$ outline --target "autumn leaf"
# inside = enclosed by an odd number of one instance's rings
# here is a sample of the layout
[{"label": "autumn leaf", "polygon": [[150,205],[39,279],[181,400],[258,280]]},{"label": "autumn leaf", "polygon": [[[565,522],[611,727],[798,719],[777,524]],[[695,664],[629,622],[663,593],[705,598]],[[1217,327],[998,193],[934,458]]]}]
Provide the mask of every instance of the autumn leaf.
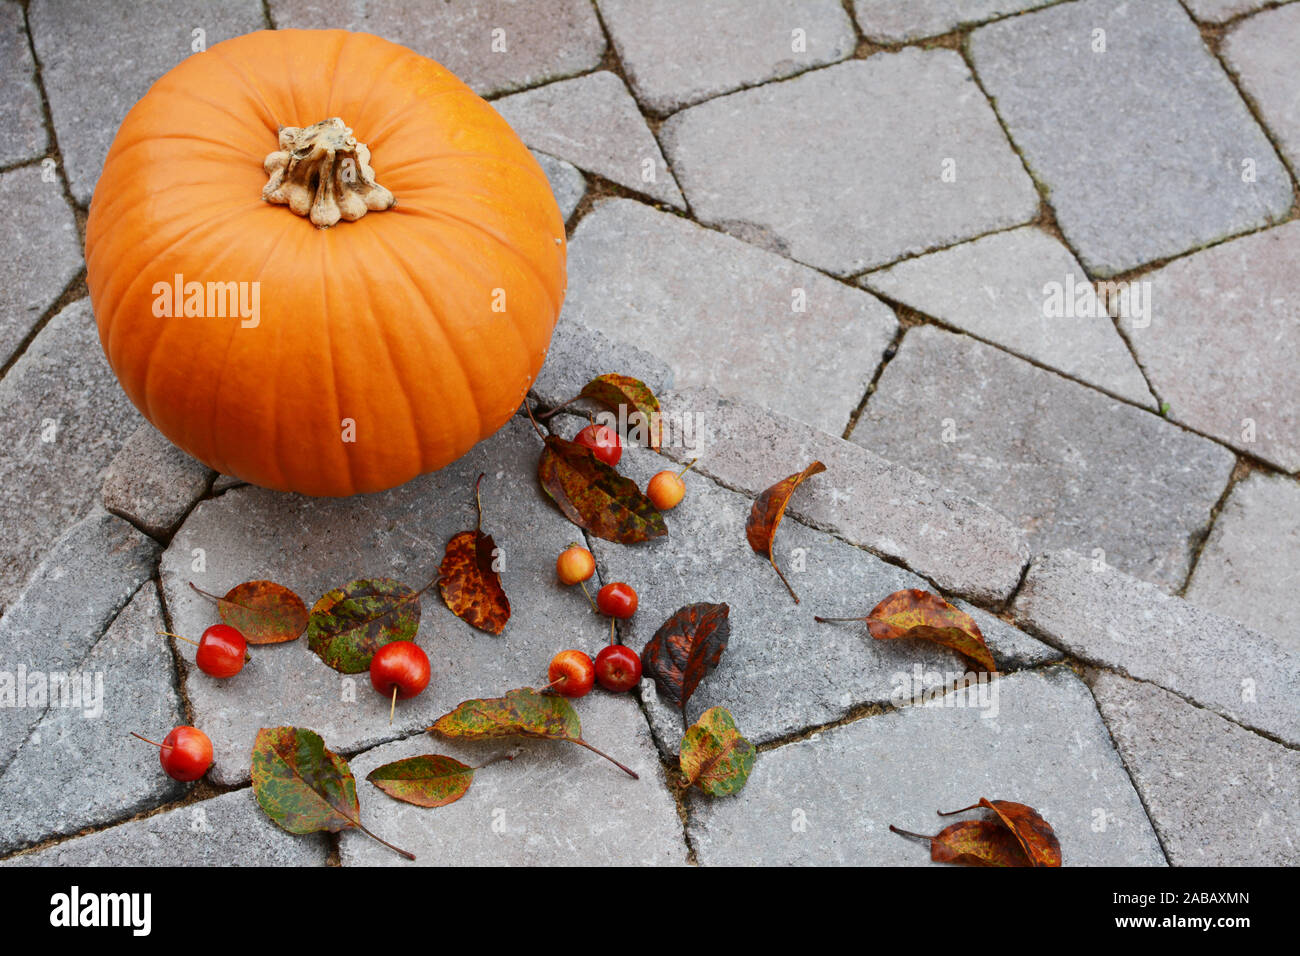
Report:
[{"label": "autumn leaf", "polygon": [[387,794],[400,801],[423,807],[439,807],[455,802],[467,792],[472,782],[475,769],[453,758],[442,755],[424,755],[404,759],[383,765],[371,771],[366,779]]},{"label": "autumn leaf", "polygon": [[817,622],[865,621],[873,638],[880,640],[915,638],[930,640],[956,651],[990,672],[996,671],[996,664],[974,619],[935,594],[919,589],[906,589],[895,592],[884,599],[864,618],[838,618],[816,617]]},{"label": "autumn leaf", "polygon": [[330,667],[344,673],[357,673],[367,669],[374,654],[381,646],[395,640],[413,640],[418,630],[420,615],[419,593],[392,578],[357,579],[341,588],[334,589],[323,595],[312,608],[307,627],[309,647]]},{"label": "autumn leaf", "polygon": [[218,612],[223,622],[239,631],[249,644],[273,644],[295,640],[301,635],[308,622],[307,608],[301,598],[290,589],[269,580],[255,580],[237,585],[221,597],[210,594],[190,582],[191,589],[217,603]]},{"label": "autumn leaf", "polygon": [[1014,835],[996,820],[973,820],[953,824],[932,837],[905,831],[891,825],[889,829],[894,833],[930,842],[931,861],[971,866],[1012,867],[1028,867],[1032,865]]},{"label": "autumn leaf", "polygon": [[660,403],[645,383],[635,378],[615,373],[599,375],[586,384],[580,392],[580,396],[598,401],[616,411],[622,406],[628,406],[632,409],[627,415],[627,420],[633,429],[643,428],[647,439],[647,445],[654,451],[660,451],[662,437]]},{"label": "autumn leaf", "polygon": [[480,474],[475,484],[475,499],[478,516],[475,529],[455,534],[448,543],[440,569],[438,584],[443,600],[452,612],[475,628],[497,635],[502,632],[511,614],[510,604],[494,566],[496,546],[492,537],[481,531],[482,509],[479,487],[484,476]]},{"label": "autumn leaf", "polygon": [[991,810],[997,815],[997,821],[1015,836],[1028,859],[1027,865],[1038,867],[1060,867],[1062,862],[1060,845],[1052,827],[1031,807],[1015,802],[982,798],[977,804],[954,811],[940,812],[941,817],[980,808]]},{"label": "autumn leaf", "polygon": [[799,485],[807,478],[826,470],[825,466],[819,461],[814,461],[802,471],[778,482],[759,495],[753,504],[746,528],[747,539],[752,549],[758,554],[766,556],[795,602],[799,604],[799,598],[775,562],[772,552],[775,534],[791,497]]},{"label": "autumn leaf", "polygon": [[579,745],[605,758],[637,780],[637,774],[584,740],[578,715],[565,698],[554,694],[545,694],[531,688],[520,688],[508,692],[504,697],[466,700],[437,720],[428,730],[447,738],[477,740],[517,736],[539,739],[566,741]]},{"label": "autumn leaf", "polygon": [[663,517],[635,483],[596,458],[589,448],[553,435],[547,435],[538,466],[538,477],[543,489],[570,521],[602,538],[621,543],[633,543],[667,535],[667,530]]},{"label": "autumn leaf", "polygon": [[662,625],[646,645],[642,653],[643,673],[655,679],[659,692],[682,710],[699,684],[717,664],[728,643],[729,635],[729,604],[697,603],[681,608]]},{"label": "autumn leaf", "polygon": [[756,754],[755,746],[740,734],[729,711],[721,707],[714,707],[704,712],[696,723],[685,732],[680,747],[680,765],[685,785],[695,784],[712,797],[722,797],[738,793],[744,786],[752,769]]},{"label": "autumn leaf", "polygon": [[326,748],[321,736],[308,729],[293,727],[259,729],[253,746],[251,768],[252,786],[257,802],[268,817],[286,831],[296,834],[357,829],[413,861],[415,856],[390,844],[373,834],[360,823],[360,810],[354,778],[346,761]]}]

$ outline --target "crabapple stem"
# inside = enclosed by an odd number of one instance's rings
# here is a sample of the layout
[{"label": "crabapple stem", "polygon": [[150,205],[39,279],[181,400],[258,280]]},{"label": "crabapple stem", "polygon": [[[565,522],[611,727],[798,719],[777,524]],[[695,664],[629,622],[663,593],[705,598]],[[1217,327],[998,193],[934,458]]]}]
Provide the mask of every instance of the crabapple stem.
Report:
[{"label": "crabapple stem", "polygon": [[158,631],[157,634],[170,637],[175,639],[180,640],[195,646],[199,646],[198,642],[196,642],[190,639],[174,633],[165,631]]},{"label": "crabapple stem", "polygon": [[609,644],[612,645],[616,643],[615,638],[616,619],[612,617],[610,619],[610,631]]},{"label": "crabapple stem", "polygon": [[597,606],[591,597],[586,587],[585,581],[579,582],[584,594],[595,613],[599,613]]},{"label": "crabapple stem", "polygon": [[390,708],[390,727],[393,721],[395,710],[395,705],[398,693],[398,689],[396,684],[393,689],[393,693]]},{"label": "crabapple stem", "polygon": [[577,738],[572,741],[609,761],[633,778],[639,780],[639,776],[634,771],[597,748],[593,746],[581,738]]},{"label": "crabapple stem", "polygon": [[699,458],[693,458],[681,471],[677,473],[679,478],[681,477],[694,466],[697,462]]},{"label": "crabapple stem", "polygon": [[135,737],[140,740],[159,748],[162,749],[163,745],[139,734],[131,731],[131,736]]}]

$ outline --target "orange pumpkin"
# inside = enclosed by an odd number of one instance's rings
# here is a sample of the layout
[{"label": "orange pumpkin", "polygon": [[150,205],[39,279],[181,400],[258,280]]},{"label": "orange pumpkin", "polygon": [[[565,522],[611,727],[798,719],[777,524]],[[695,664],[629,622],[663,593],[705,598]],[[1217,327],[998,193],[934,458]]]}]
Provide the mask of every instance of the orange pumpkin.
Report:
[{"label": "orange pumpkin", "polygon": [[264,31],[229,40],[190,57],[159,80],[129,113],[117,134],[93,197],[87,228],[88,283],[104,353],[130,399],[172,442],[212,468],[262,486],[317,495],[344,495],[385,489],[447,464],[502,426],[521,403],[542,364],[564,296],[566,251],[563,221],[540,166],[494,109],[442,66],[401,46],[370,35],[335,31]]}]

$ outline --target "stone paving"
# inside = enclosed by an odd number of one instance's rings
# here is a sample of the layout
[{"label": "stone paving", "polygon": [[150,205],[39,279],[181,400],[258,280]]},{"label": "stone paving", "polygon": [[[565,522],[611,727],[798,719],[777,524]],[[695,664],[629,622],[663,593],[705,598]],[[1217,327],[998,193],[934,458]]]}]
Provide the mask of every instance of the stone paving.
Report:
[{"label": "stone paving", "polygon": [[[263,817],[248,787],[251,740],[263,725],[306,724],[353,763],[367,827],[420,855],[419,864],[929,864],[927,851],[887,827],[937,833],[940,811],[985,797],[1030,802],[1056,827],[1067,865],[1299,864],[1300,634],[1290,609],[1300,580],[1300,225],[1295,220],[1300,140],[1293,65],[1300,50],[1300,3],[1271,0],[805,0],[564,0],[335,4],[311,0],[0,1],[0,218],[12,240],[0,277],[0,865],[400,865],[402,860],[361,834],[291,836]],[[168,67],[230,36],[265,27],[335,27],[376,32],[447,64],[514,124],[546,173],[569,229],[569,293],[534,400],[553,407],[603,371],[637,375],[694,431],[663,454],[629,447],[619,469],[636,480],[697,458],[665,539],[637,547],[586,538],[545,499],[534,478],[539,440],[522,414],[454,465],[382,494],[337,501],[276,494],[215,473],[171,447],[128,403],[104,362],[85,290],[81,226],[108,145],[125,112]],[[670,613],[693,600],[730,603],[732,642],[683,715],[725,705],[760,752],[745,791],[717,801],[672,785],[684,718],[648,682],[622,698],[598,691],[577,704],[587,738],[641,773],[638,782],[576,746],[543,741],[454,744],[421,731],[459,700],[542,682],[548,658],[563,645],[597,650],[608,625],[552,576],[555,554],[576,539],[596,552],[599,582],[628,580],[641,602],[619,636],[638,649]],[[478,633],[426,597],[419,640],[432,657],[434,683],[389,718],[366,678],[329,670],[301,642],[261,648],[239,676],[219,683],[194,668],[192,650],[154,632],[196,636],[217,617],[189,583],[214,591],[270,576],[312,601],[326,590],[367,574],[426,584],[451,534],[474,526],[473,479],[483,471],[484,527],[497,538],[514,615],[500,639]],[[813,616],[860,616],[891,591],[908,586],[941,592],[977,619],[1002,674],[968,692],[950,688],[968,664],[934,643],[873,641],[862,623],[818,624]],[[381,762],[434,751],[477,763],[506,752],[456,805],[430,811],[391,801],[361,778]],[[802,599],[797,605],[743,536],[753,497],[815,459],[828,465],[793,497],[773,552]],[[185,721],[206,729],[217,749],[214,769],[197,785],[173,783],[131,731],[153,736]],[[594,408],[579,403],[546,424],[567,438]],[[76,707],[41,692],[62,680],[87,692]]]}]

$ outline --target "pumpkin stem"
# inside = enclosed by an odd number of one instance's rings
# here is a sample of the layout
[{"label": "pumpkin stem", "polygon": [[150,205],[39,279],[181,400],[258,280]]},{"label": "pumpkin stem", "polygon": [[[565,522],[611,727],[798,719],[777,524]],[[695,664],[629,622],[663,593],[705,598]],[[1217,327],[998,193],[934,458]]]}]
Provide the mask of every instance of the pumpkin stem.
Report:
[{"label": "pumpkin stem", "polygon": [[333,226],[341,219],[354,222],[372,210],[387,210],[397,202],[391,191],[376,183],[367,146],[359,142],[341,118],[331,117],[307,127],[284,127],[279,130],[278,149],[267,156],[263,165],[269,179],[262,192],[262,200],[275,204],[285,204],[297,215],[308,217],[313,224],[321,228]]}]

